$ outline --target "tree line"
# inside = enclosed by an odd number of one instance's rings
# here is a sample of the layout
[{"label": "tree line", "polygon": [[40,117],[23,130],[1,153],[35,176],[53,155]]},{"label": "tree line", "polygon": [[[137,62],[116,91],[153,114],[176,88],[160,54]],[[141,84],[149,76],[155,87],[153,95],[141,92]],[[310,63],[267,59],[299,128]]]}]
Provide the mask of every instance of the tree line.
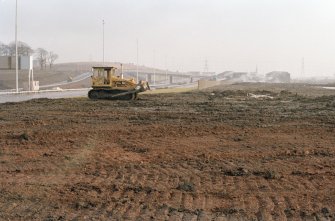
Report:
[{"label": "tree line", "polygon": [[[37,61],[41,69],[46,69],[48,65],[51,70],[53,63],[58,59],[58,55],[52,51],[47,51],[46,49],[42,48],[38,48],[34,50],[26,43],[24,42],[18,41],[18,55],[21,56],[29,56],[33,55],[34,57]],[[1,42],[0,43],[0,56],[15,56],[16,49],[15,48],[15,42],[10,42],[8,45]]]}]

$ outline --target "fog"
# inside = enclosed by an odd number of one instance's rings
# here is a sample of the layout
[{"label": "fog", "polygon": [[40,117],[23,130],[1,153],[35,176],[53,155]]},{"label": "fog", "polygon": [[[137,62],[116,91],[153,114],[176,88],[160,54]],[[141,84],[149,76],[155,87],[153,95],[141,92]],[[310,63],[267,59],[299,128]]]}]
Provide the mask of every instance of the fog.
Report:
[{"label": "fog", "polygon": [[[101,0],[97,1],[61,0],[18,0],[18,40],[26,42],[34,48],[42,47],[55,52],[60,56],[57,62],[102,61],[102,20],[105,19],[105,60],[129,63],[136,63],[136,48],[138,39],[139,51],[139,64],[164,69],[183,71],[204,71],[207,63],[209,71],[220,73],[226,71],[236,71],[253,72],[257,68],[260,75],[272,71],[286,71],[291,73],[293,77],[324,77],[333,78],[335,74],[335,28],[335,0],[278,0],[274,1],[264,0],[206,0],[131,0],[115,1]],[[15,0],[0,0],[0,42],[7,43],[14,40],[15,8]],[[304,57],[304,71],[302,74],[302,61]]]}]

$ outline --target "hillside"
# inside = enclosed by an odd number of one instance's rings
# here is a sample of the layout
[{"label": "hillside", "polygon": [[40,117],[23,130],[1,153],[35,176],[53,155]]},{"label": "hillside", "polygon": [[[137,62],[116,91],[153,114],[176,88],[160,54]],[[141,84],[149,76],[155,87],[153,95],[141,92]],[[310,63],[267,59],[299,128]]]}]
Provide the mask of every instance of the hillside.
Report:
[{"label": "hillside", "polygon": [[[77,62],[75,63],[65,63],[55,64],[52,69],[47,68],[46,70],[42,70],[39,68],[34,68],[34,79],[41,82],[40,83],[41,86],[60,82],[65,81],[69,79],[69,77],[73,78],[83,73],[90,71],[92,66],[98,66],[102,65],[101,62]],[[15,70],[0,70],[0,90],[12,89],[15,88]],[[19,73],[19,87],[22,88],[24,83],[28,82],[28,70],[22,71],[22,69]],[[123,69],[125,72],[131,70],[136,70],[136,65],[132,64],[123,64]],[[106,62],[104,66],[113,66],[118,68],[117,73],[120,72],[120,63]],[[153,68],[143,66],[139,66],[139,71],[154,72]],[[89,87],[89,81],[86,80],[83,84]],[[157,73],[162,70],[156,70]]]}]

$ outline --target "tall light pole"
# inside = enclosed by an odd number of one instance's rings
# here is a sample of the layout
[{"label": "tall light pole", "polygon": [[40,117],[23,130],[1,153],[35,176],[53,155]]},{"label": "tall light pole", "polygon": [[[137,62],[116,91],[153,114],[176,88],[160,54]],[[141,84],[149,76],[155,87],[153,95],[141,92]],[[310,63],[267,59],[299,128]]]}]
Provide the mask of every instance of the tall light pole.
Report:
[{"label": "tall light pole", "polygon": [[304,77],[305,73],[305,61],[303,56],[301,66],[301,77]]},{"label": "tall light pole", "polygon": [[167,67],[167,55],[165,55],[165,70],[166,68],[165,73],[165,78],[166,84],[168,82],[167,79],[168,68]]},{"label": "tall light pole", "polygon": [[154,86],[156,83],[156,71],[155,64],[156,60],[155,62],[156,56],[156,52],[157,51],[153,50],[153,61],[154,75]]},{"label": "tall light pole", "polygon": [[17,39],[17,0],[16,1],[16,5],[15,20],[15,51],[16,63],[15,61],[16,65],[16,92],[18,92],[18,54]]},{"label": "tall light pole", "polygon": [[102,56],[103,60],[102,58],[103,62],[103,66],[105,61],[104,54],[104,28],[105,22],[103,18],[102,22],[103,28],[103,55]]},{"label": "tall light pole", "polygon": [[139,65],[139,58],[138,60],[139,52],[139,43],[137,38],[137,63],[136,70],[136,74],[137,84],[139,81],[139,69],[138,71],[139,67],[138,68]]}]

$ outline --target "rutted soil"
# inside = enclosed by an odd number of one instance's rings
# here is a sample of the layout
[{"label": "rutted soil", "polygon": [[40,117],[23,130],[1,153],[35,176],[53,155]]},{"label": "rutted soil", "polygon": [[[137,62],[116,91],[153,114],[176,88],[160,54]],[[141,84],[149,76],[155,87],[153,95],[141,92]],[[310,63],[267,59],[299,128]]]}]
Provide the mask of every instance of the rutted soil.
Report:
[{"label": "rutted soil", "polygon": [[85,98],[52,100],[41,99],[18,103],[0,104],[0,220],[200,220],[335,220],[335,95],[316,97],[303,96],[287,91],[255,91],[251,93],[271,95],[273,99],[247,97],[248,91],[244,90],[224,90],[220,89],[176,94],[142,94],[139,101],[92,101]]}]

